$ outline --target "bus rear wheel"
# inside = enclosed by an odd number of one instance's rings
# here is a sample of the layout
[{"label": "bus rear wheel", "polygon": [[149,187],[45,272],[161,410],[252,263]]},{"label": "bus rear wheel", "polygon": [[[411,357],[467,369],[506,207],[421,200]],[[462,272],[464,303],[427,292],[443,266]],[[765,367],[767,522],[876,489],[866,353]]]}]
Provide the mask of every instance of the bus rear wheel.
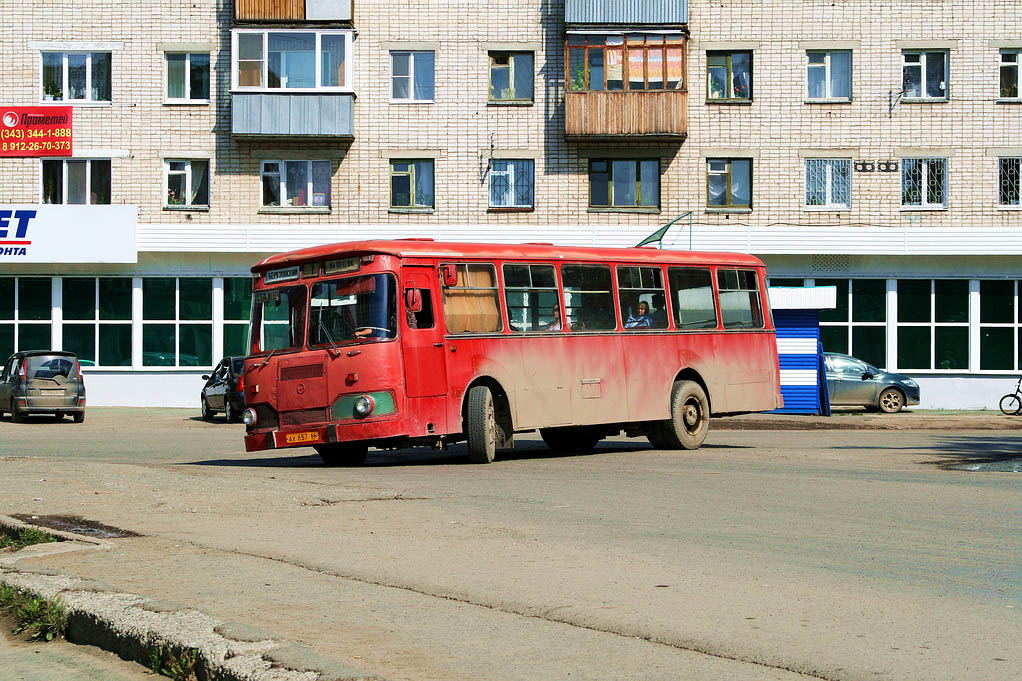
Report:
[{"label": "bus rear wheel", "polygon": [[325,466],[336,467],[357,467],[365,464],[368,454],[368,445],[353,443],[347,444],[330,444],[314,445],[314,449],[317,451]]},{"label": "bus rear wheel", "polygon": [[585,453],[592,452],[603,436],[591,427],[574,427],[544,428],[539,430],[540,435],[546,445],[554,451],[565,453]]},{"label": "bus rear wheel", "polygon": [[658,433],[650,439],[654,446],[660,444],[669,449],[698,449],[703,442],[709,427],[710,412],[707,397],[702,387],[692,381],[683,380],[674,382],[671,394],[670,408],[671,418],[653,425]]},{"label": "bus rear wheel", "polygon": [[467,439],[469,459],[475,463],[490,463],[494,460],[498,442],[504,442],[506,438],[497,419],[493,393],[487,386],[477,385],[470,389],[468,396],[465,433]]}]

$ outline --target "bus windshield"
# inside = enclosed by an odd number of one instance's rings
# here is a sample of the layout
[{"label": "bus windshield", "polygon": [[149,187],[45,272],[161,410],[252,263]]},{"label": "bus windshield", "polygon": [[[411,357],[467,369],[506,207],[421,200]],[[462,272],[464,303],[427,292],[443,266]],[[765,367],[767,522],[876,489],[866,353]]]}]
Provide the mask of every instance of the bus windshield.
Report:
[{"label": "bus windshield", "polygon": [[301,349],[303,345],[307,294],[307,289],[303,286],[292,286],[253,292],[249,346],[251,354],[256,354]]},{"label": "bus windshield", "polygon": [[377,274],[317,282],[312,286],[309,327],[309,345],[319,347],[352,342],[390,339],[397,336],[397,321],[396,281],[393,275]]}]

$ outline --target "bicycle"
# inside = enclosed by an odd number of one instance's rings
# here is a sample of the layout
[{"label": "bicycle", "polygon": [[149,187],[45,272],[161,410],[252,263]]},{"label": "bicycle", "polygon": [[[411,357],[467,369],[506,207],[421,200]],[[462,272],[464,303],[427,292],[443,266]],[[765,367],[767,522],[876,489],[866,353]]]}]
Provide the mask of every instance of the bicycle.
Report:
[{"label": "bicycle", "polygon": [[1002,412],[1007,415],[1016,415],[1022,412],[1022,377],[1020,377],[1014,393],[1005,395],[1001,399],[999,405]]}]

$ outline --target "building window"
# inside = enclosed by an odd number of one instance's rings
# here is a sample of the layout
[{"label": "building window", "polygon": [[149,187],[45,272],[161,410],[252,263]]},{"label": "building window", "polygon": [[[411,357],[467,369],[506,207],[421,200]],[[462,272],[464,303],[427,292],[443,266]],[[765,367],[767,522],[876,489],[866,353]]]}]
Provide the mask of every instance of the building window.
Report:
[{"label": "building window", "polygon": [[399,159],[392,159],[390,163],[390,208],[402,208],[431,209],[435,207],[434,186],[434,161],[430,159],[417,160]]},{"label": "building window", "polygon": [[252,277],[224,277],[223,282],[223,354],[227,356],[243,356],[248,354],[247,338],[252,292]]},{"label": "building window", "polygon": [[412,103],[417,102],[434,102],[435,54],[431,51],[393,51],[391,55],[391,101]]},{"label": "building window", "polygon": [[1020,175],[1022,175],[1022,158],[1018,157],[999,158],[998,169],[998,186],[999,206],[1022,206],[1022,198],[1020,190]]},{"label": "building window", "polygon": [[143,366],[212,366],[212,279],[207,277],[185,278],[159,277],[142,279],[142,299],[143,307],[142,336]]},{"label": "building window", "polygon": [[[836,286],[836,308],[820,311],[821,341],[825,351],[853,355],[877,367],[886,367],[886,324],[887,316],[886,293],[887,285],[885,279],[815,279],[814,286]],[[772,280],[771,285],[791,285],[796,282],[783,283]]]},{"label": "building window", "polygon": [[111,161],[107,159],[71,159],[67,160],[45,159],[41,161],[41,178],[42,204],[95,205],[107,205],[111,203]]},{"label": "building window", "polygon": [[1019,99],[1019,66],[1022,61],[1022,51],[1016,50],[1002,50],[1000,53],[1000,81],[999,96],[1003,99]]},{"label": "building window", "polygon": [[241,29],[233,31],[233,88],[246,90],[350,90],[352,64],[350,59],[352,32],[347,30],[329,30],[315,31],[281,30],[271,31]]},{"label": "building window", "polygon": [[508,160],[494,159],[490,163],[489,179],[490,193],[489,208],[533,208],[534,168],[534,161],[530,159],[512,159]]},{"label": "building window", "polygon": [[589,163],[590,208],[657,208],[660,204],[660,192],[659,159],[630,160],[626,159],[591,159]]},{"label": "building window", "polygon": [[567,41],[568,62],[567,67],[567,89],[571,91],[630,90],[684,90],[685,36],[678,34],[637,34],[624,35],[582,34],[569,34]]},{"label": "building window", "polygon": [[967,370],[969,366],[969,280],[897,280],[897,366],[899,370]]},{"label": "building window", "polygon": [[926,208],[945,208],[947,204],[947,158],[917,158],[915,159],[902,159],[901,163],[902,175],[902,206]]},{"label": "building window", "polygon": [[1019,293],[1017,280],[981,280],[979,284],[980,302],[980,370],[1013,371],[1022,367],[1022,347],[1019,343],[1020,320],[1018,315],[1019,305],[1018,297]]},{"label": "building window", "polygon": [[209,207],[209,160],[171,160],[167,159],[165,163],[166,179],[166,207]]},{"label": "building window", "polygon": [[209,101],[210,83],[210,57],[208,53],[166,53],[167,87],[166,97],[168,102],[205,103]]},{"label": "building window", "polygon": [[42,52],[42,101],[93,102],[111,102],[111,52]]},{"label": "building window", "polygon": [[948,100],[947,83],[948,62],[949,54],[946,50],[939,51],[903,51],[903,91],[905,99],[944,101]]},{"label": "building window", "polygon": [[732,52],[707,52],[707,99],[711,101],[748,101],[752,99],[752,52],[746,51],[736,51]]},{"label": "building window", "polygon": [[331,203],[331,160],[299,160],[295,161],[273,160],[263,160],[261,166],[262,192],[262,206],[267,207],[301,207],[306,208],[329,207]]},{"label": "building window", "polygon": [[534,56],[532,52],[489,52],[489,101],[494,102],[532,102],[534,93]]},{"label": "building window", "polygon": [[822,208],[846,210],[851,208],[851,159],[805,159],[805,204],[807,208]]},{"label": "building window", "polygon": [[752,187],[752,159],[707,159],[707,204],[708,208],[731,209],[751,209]]},{"label": "building window", "polygon": [[51,337],[52,301],[50,277],[0,277],[0,354],[5,358],[15,351],[52,348]]},{"label": "building window", "polygon": [[61,327],[62,349],[74,352],[83,366],[121,367],[132,365],[132,279],[124,277],[107,278],[81,277],[65,277],[62,281],[62,322]]},{"label": "building window", "polygon": [[808,51],[807,86],[807,100],[851,101],[851,84],[852,52],[845,50],[833,51]]}]

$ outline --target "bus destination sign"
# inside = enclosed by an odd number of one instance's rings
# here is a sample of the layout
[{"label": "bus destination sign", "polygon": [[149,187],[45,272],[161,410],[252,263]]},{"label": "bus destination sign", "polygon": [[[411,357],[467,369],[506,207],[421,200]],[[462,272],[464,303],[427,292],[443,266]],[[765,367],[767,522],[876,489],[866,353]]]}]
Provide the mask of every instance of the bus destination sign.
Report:
[{"label": "bus destination sign", "polygon": [[324,262],[324,274],[333,274],[357,271],[360,267],[360,258],[358,257],[329,260]]},{"label": "bus destination sign", "polygon": [[36,107],[0,107],[0,157],[60,157],[72,155],[72,106],[38,106]]},{"label": "bus destination sign", "polygon": [[264,276],[264,283],[268,284],[294,280],[299,279],[300,269],[298,265],[290,267],[277,269],[267,271]]}]

